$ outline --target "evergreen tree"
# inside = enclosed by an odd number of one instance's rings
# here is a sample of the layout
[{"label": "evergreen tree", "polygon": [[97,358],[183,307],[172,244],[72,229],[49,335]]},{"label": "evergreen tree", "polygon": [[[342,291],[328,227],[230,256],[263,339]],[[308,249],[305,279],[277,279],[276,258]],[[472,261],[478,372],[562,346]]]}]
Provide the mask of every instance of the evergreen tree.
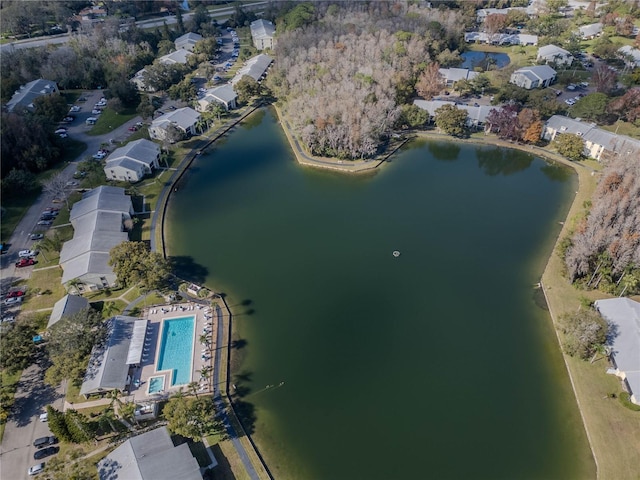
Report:
[{"label": "evergreen tree", "polygon": [[52,433],[61,440],[68,442],[72,441],[72,436],[68,429],[64,413],[59,411],[55,409],[50,405],[47,406],[48,420],[48,426]]}]

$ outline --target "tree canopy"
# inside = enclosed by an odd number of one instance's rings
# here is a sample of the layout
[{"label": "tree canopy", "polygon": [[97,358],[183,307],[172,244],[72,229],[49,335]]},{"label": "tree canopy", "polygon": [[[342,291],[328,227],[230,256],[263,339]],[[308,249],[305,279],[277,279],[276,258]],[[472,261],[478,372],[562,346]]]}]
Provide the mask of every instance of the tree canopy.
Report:
[{"label": "tree canopy", "polygon": [[159,253],[150,251],[147,245],[143,242],[126,241],[128,242],[123,242],[112,249],[110,253],[109,265],[112,266],[120,284],[128,287],[136,285],[140,287],[143,291],[162,290],[167,286],[171,272],[169,262]]},{"label": "tree canopy", "polygon": [[577,161],[583,157],[584,147],[584,142],[580,136],[568,133],[566,133],[557,135],[551,145],[561,154],[571,160]]},{"label": "tree canopy", "polygon": [[435,122],[438,128],[450,135],[457,136],[463,136],[466,131],[467,112],[462,109],[458,109],[455,105],[447,104],[435,109]]},{"label": "tree canopy", "polygon": [[607,340],[608,325],[598,312],[590,308],[588,309],[582,309],[575,313],[560,315],[559,322],[560,329],[563,334],[563,348],[567,354],[586,360],[592,356],[597,350],[599,346],[603,345]]},{"label": "tree canopy", "polygon": [[225,427],[221,420],[217,418],[213,401],[210,397],[188,398],[180,394],[172,396],[165,406],[162,413],[168,423],[167,427],[172,432],[194,440],[198,440],[203,436],[217,433],[222,435],[225,431]]}]

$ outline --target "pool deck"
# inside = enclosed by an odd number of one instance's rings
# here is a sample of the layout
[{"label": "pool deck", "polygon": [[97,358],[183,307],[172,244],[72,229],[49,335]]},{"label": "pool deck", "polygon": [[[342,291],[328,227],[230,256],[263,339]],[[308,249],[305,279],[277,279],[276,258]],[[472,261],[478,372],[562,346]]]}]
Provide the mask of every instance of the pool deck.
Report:
[{"label": "pool deck", "polygon": [[[211,332],[216,332],[217,326],[217,318],[213,318],[211,307],[190,303],[183,303],[171,305],[148,307],[142,313],[141,317],[148,320],[145,348],[141,365],[132,375],[129,398],[133,397],[136,402],[163,399],[182,388],[186,394],[190,393],[188,384],[184,385],[171,386],[171,373],[167,371],[161,372],[156,372],[156,363],[158,359],[160,345],[163,320],[195,316],[195,331],[193,347],[191,381],[199,383],[198,393],[208,393],[212,391],[213,355],[217,347],[216,342],[216,336]],[[165,376],[164,391],[148,395],[149,377]],[[210,370],[209,379],[201,380],[201,370],[207,366]],[[200,342],[201,335],[206,335],[208,344],[204,344]]]}]

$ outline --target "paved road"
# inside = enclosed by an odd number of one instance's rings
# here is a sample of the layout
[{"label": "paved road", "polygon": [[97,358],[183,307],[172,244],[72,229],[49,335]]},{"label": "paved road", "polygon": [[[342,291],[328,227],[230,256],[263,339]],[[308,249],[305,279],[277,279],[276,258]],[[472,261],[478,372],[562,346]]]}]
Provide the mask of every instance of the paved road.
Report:
[{"label": "paved road", "polygon": [[[0,46],[0,51],[9,52],[27,48],[31,48],[40,47],[52,44],[60,44],[68,42],[72,38],[76,37],[78,33],[72,33],[17,41]],[[171,15],[162,18],[139,21],[135,24],[141,28],[147,28],[160,27],[165,23],[172,25],[177,23],[176,17]],[[221,23],[227,20],[235,11],[234,7],[220,9],[210,13],[210,17]],[[266,0],[244,4],[243,7],[246,10],[252,10],[257,12],[263,9],[267,4]],[[192,13],[185,13],[182,20],[185,22],[191,18]]]},{"label": "paved road", "polygon": [[55,389],[44,384],[43,378],[45,365],[40,365],[36,363],[27,368],[24,372],[15,398],[15,402],[12,414],[6,425],[3,441],[0,446],[1,478],[9,480],[28,478],[27,471],[29,467],[42,461],[34,460],[33,455],[36,449],[33,445],[34,439],[51,434],[47,423],[39,422],[39,415],[45,411],[45,406],[50,404],[61,410],[64,393],[62,387]]},{"label": "paved road", "polygon": [[[1,462],[0,478],[4,480],[26,478],[28,467],[38,462],[33,460],[33,439],[50,434],[47,425],[38,421],[38,413],[43,413],[46,406],[55,402],[56,408],[62,408],[63,394],[62,387],[57,392],[43,383],[43,370],[35,363],[24,371],[19,384],[14,408],[7,424],[0,448]],[[43,210],[47,207],[53,205],[51,195],[43,193],[38,198],[19,223],[9,241],[10,245],[9,252],[1,257],[0,282],[0,291],[5,292],[14,281],[21,280],[27,281],[34,267],[15,268],[19,250],[29,248],[34,244],[28,238],[29,234],[35,231],[45,232],[36,225]],[[77,163],[96,152],[103,143],[109,143],[110,138],[119,142],[129,137],[128,127],[141,119],[135,118],[109,133],[99,136],[89,136],[84,121],[90,114],[91,108],[103,96],[101,91],[97,90],[84,95],[88,100],[83,105],[82,111],[77,113],[75,122],[67,127],[70,137],[87,143],[88,149],[61,171],[66,180],[71,179],[77,168]]]}]

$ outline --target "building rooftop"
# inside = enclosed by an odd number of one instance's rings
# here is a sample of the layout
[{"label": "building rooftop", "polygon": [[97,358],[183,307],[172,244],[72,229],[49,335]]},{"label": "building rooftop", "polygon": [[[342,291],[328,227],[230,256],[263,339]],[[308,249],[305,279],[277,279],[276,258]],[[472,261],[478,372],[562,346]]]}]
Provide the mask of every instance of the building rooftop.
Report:
[{"label": "building rooftop", "polygon": [[214,97],[213,100],[219,100],[228,103],[232,101],[238,97],[232,86],[228,84],[224,85],[209,89],[206,91],[204,99],[207,99],[208,96]]},{"label": "building rooftop", "polygon": [[203,39],[203,37],[196,33],[189,32],[175,39],[174,44],[179,49],[187,45],[192,46],[199,41]]},{"label": "building rooftop", "polygon": [[232,85],[235,85],[245,74],[253,78],[257,81],[264,75],[273,60],[269,55],[264,54],[260,54],[248,60],[243,67],[239,69],[231,81]]},{"label": "building rooftop", "polygon": [[152,141],[145,139],[138,139],[125,145],[113,151],[106,159],[107,163],[112,160],[123,158],[127,158],[150,165],[155,161],[160,153],[160,146]]},{"label": "building rooftop", "polygon": [[57,87],[54,81],[42,79],[38,79],[30,82],[20,87],[6,104],[7,111],[11,112],[17,107],[33,109],[34,107],[33,103],[37,97],[48,95],[57,91]]},{"label": "building rooftop", "polygon": [[[543,80],[553,78],[555,77],[557,73],[554,69],[547,65],[541,65],[535,66],[523,67],[515,71],[514,74],[517,73],[526,74],[528,72],[534,75],[537,79],[541,79]],[[535,79],[532,77],[528,76],[529,79]]]},{"label": "building rooftop", "polygon": [[200,117],[200,113],[189,107],[185,107],[164,114],[156,119],[152,121],[151,127],[159,127],[171,123],[185,130],[197,123]]},{"label": "building rooftop", "polygon": [[551,44],[543,46],[538,49],[538,58],[544,58],[548,59],[557,56],[562,57],[567,56],[571,56],[570,52],[562,48]]},{"label": "building rooftop", "polygon": [[94,345],[80,393],[84,395],[115,389],[124,390],[126,385],[129,366],[126,362],[135,322],[139,320],[133,317],[117,316],[108,321],[107,332],[107,338],[103,345]]},{"label": "building rooftop", "polygon": [[88,300],[81,296],[68,294],[58,301],[55,304],[47,325],[47,329],[50,328],[64,317],[72,316],[81,311],[89,309],[89,304]]},{"label": "building rooftop", "polygon": [[172,480],[176,479],[185,480],[202,480],[198,463],[186,443],[175,447],[165,426],[130,438],[98,463],[98,473],[100,480]]},{"label": "building rooftop", "polygon": [[187,58],[193,53],[189,51],[184,49],[178,49],[178,50],[169,54],[163,56],[158,59],[159,62],[166,65],[177,64],[175,63],[186,64],[187,62]]},{"label": "building rooftop", "polygon": [[262,19],[258,19],[250,24],[251,33],[253,38],[257,39],[269,37],[273,37],[275,33],[275,27],[272,22]]}]

